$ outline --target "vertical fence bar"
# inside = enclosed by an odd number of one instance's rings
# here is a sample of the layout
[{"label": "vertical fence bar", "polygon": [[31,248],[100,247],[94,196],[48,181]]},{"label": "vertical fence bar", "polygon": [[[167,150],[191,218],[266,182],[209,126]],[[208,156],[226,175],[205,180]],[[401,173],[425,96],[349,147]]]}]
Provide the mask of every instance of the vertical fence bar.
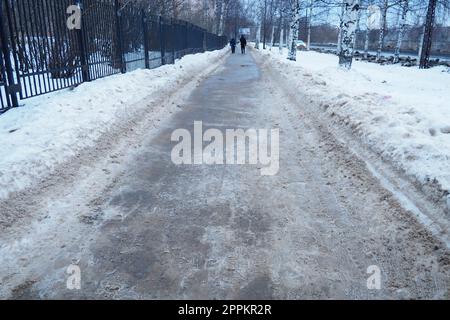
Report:
[{"label": "vertical fence bar", "polygon": [[122,73],[126,73],[126,68],[123,49],[122,46],[123,39],[122,38],[122,34],[121,13],[121,7],[119,1],[120,0],[115,0],[114,2],[115,16],[116,31],[117,45],[117,57],[120,67],[121,74]]},{"label": "vertical fence bar", "polygon": [[[15,17],[13,13],[14,7],[10,7],[15,3],[11,2],[5,1],[5,6],[8,26],[9,32],[9,38],[5,39],[5,42],[8,46],[8,39],[10,42],[10,57],[12,57],[14,64],[13,69],[13,75],[15,73],[16,77],[17,85],[16,89],[19,94],[19,100],[22,96],[22,89],[20,77],[19,64],[16,53],[15,55],[13,51],[16,51],[16,46],[17,44],[13,35],[14,34],[13,21],[15,21]],[[11,64],[12,66],[12,61]]]},{"label": "vertical fence bar", "polygon": [[159,26],[160,44],[161,60],[161,64],[164,65],[165,65],[165,39],[163,22],[163,18],[161,15],[158,20],[159,20]]},{"label": "vertical fence bar", "polygon": [[13,72],[13,69],[11,61],[11,54],[9,46],[8,35],[5,29],[5,24],[4,17],[7,17],[4,13],[3,0],[0,0],[0,36],[2,40],[2,50],[4,61],[4,65],[7,79],[4,79],[5,86],[5,91],[8,102],[10,101],[12,107],[18,107],[18,99],[17,94],[20,88],[20,85],[15,83]]},{"label": "vertical fence bar", "polygon": [[175,36],[176,32],[175,23],[173,19],[171,19],[171,36],[172,50],[172,54],[173,60],[172,58],[172,63],[175,64],[176,58],[176,40]]},{"label": "vertical fence bar", "polygon": [[90,73],[87,54],[86,51],[84,32],[84,24],[83,19],[84,21],[83,14],[84,10],[82,0],[77,0],[76,4],[79,8],[81,12],[81,28],[77,30],[76,29],[77,38],[79,49],[80,61],[81,65],[82,77],[82,81],[85,82],[89,82],[90,80]]},{"label": "vertical fence bar", "polygon": [[144,39],[143,40],[144,48],[145,54],[144,52],[145,60],[145,68],[148,69],[150,68],[149,53],[149,45],[148,40],[149,42],[148,31],[148,18],[144,9],[141,12],[142,16],[143,34]]},{"label": "vertical fence bar", "polygon": [[207,31],[205,30],[204,29],[202,33],[203,35],[203,50],[204,52],[207,51],[207,38],[206,40],[207,35]]},{"label": "vertical fence bar", "polygon": [[184,39],[184,54],[182,55],[186,55],[189,51],[188,38],[189,27],[189,23],[187,22],[185,22],[185,26]]}]

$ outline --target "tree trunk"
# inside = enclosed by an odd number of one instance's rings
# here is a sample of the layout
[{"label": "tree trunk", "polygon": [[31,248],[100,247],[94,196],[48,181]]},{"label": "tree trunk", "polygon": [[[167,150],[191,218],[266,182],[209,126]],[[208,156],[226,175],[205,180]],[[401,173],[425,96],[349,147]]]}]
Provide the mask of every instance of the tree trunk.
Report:
[{"label": "tree trunk", "polygon": [[420,63],[420,59],[422,55],[423,45],[424,36],[425,32],[425,25],[424,25],[421,32],[419,36],[418,56],[417,62],[418,66]]},{"label": "tree trunk", "polygon": [[279,50],[280,54],[281,54],[283,50],[284,38],[284,31],[283,18],[282,11],[280,8],[280,17],[279,34]]},{"label": "tree trunk", "polygon": [[369,40],[370,30],[368,29],[366,29],[365,37],[364,50],[364,58],[366,59],[368,58],[369,44]]},{"label": "tree trunk", "polygon": [[429,62],[431,51],[433,36],[435,17],[436,12],[437,0],[429,0],[426,18],[425,23],[424,37],[423,41],[422,50],[420,58],[420,63],[419,67],[422,69],[430,68]]},{"label": "tree trunk", "polygon": [[379,40],[377,54],[376,61],[378,61],[381,59],[382,51],[384,47],[384,43],[385,33],[387,22],[387,14],[388,4],[388,0],[385,0],[381,19],[382,19],[379,34]]},{"label": "tree trunk", "polygon": [[285,45],[287,49],[289,48],[289,44],[291,41],[291,32],[290,23],[289,23],[285,30],[286,36],[286,41]]},{"label": "tree trunk", "polygon": [[219,36],[223,36],[224,32],[225,14],[227,10],[227,4],[224,3],[223,0],[222,1],[222,8],[219,20],[219,27],[218,34]]},{"label": "tree trunk", "polygon": [[259,49],[261,36],[261,24],[259,21],[258,23],[256,35],[255,48],[258,49]]},{"label": "tree trunk", "polygon": [[397,41],[394,58],[394,63],[398,63],[399,61],[400,52],[403,40],[403,37],[406,31],[407,23],[406,25],[406,20],[409,6],[408,5],[408,0],[402,0],[401,3],[401,14],[398,25],[398,36]]},{"label": "tree trunk", "polygon": [[360,20],[361,16],[360,11],[358,11],[358,15],[357,20],[355,34],[355,41],[354,39],[355,45],[355,50],[357,50],[358,44],[358,34],[360,30]]},{"label": "tree trunk", "polygon": [[172,0],[172,16],[174,19],[178,19],[178,11],[177,4],[175,0]]},{"label": "tree trunk", "polygon": [[342,26],[342,41],[341,50],[339,56],[339,65],[346,69],[351,69],[353,59],[354,51],[355,40],[356,26],[359,12],[360,8],[359,4],[359,0],[344,0],[344,7],[345,7]]},{"label": "tree trunk", "polygon": [[273,46],[274,46],[275,38],[275,23],[274,21],[275,13],[277,9],[276,4],[274,8],[274,0],[271,0],[270,5],[270,21],[272,26],[271,30],[270,39],[270,46],[269,48],[270,52]]},{"label": "tree trunk", "polygon": [[264,4],[263,19],[263,49],[266,49],[266,45],[267,27],[267,8],[268,4],[267,0],[264,0]]},{"label": "tree trunk", "polygon": [[311,0],[310,2],[310,6],[308,12],[308,19],[307,24],[308,22],[307,29],[307,51],[311,50],[310,49],[311,37],[311,24],[312,20],[313,6],[314,0]]},{"label": "tree trunk", "polygon": [[342,40],[342,31],[343,19],[345,7],[345,2],[343,2],[341,7],[340,22],[338,38],[337,43],[337,54],[340,54],[341,50]]},{"label": "tree trunk", "polygon": [[366,30],[365,34],[364,51],[364,58],[367,59],[368,57],[369,46],[370,38],[370,34],[371,28],[369,20],[370,17],[369,8],[372,3],[372,1],[369,1],[369,6],[366,11]]},{"label": "tree trunk", "polygon": [[291,17],[290,33],[290,37],[288,45],[289,46],[288,51],[289,49],[288,59],[294,61],[296,61],[297,51],[297,43],[299,30],[300,16],[300,0],[292,0]]},{"label": "tree trunk", "polygon": [[208,2],[207,0],[203,0],[203,25],[206,30],[208,30]]},{"label": "tree trunk", "polygon": [[215,26],[215,30],[214,30],[216,34],[219,34],[220,30],[220,24],[222,19],[223,11],[223,0],[216,0],[216,17]]},{"label": "tree trunk", "polygon": [[274,45],[274,41],[275,29],[275,24],[272,24],[271,36],[270,40],[271,38],[270,42],[270,46],[269,50],[271,50]]}]

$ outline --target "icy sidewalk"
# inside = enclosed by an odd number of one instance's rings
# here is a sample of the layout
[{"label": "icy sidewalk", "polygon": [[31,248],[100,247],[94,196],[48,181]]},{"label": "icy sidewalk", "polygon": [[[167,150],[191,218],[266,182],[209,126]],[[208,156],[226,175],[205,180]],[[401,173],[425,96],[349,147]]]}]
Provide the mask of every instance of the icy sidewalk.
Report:
[{"label": "icy sidewalk", "polygon": [[151,106],[151,102],[163,97],[170,91],[175,91],[181,80],[191,78],[217,63],[220,57],[225,55],[226,49],[199,54],[186,56],[174,65],[168,65],[152,70],[139,70],[121,75],[117,75],[83,84],[72,90],[66,90],[26,100],[24,107],[11,110],[0,117],[0,199],[7,198],[10,193],[23,190],[46,176],[60,164],[75,156],[84,148],[95,145],[97,139],[122,121]]},{"label": "icy sidewalk", "polygon": [[440,67],[427,70],[390,65],[383,66],[376,64],[355,61],[353,68],[350,72],[338,68],[338,58],[333,55],[314,52],[299,52],[297,62],[291,62],[286,59],[287,53],[279,54],[278,48],[261,52],[271,59],[274,67],[287,76],[290,82],[303,90],[315,100],[321,103],[326,113],[347,126],[375,151],[421,183],[432,185],[443,191],[444,196],[448,196],[450,185],[450,74],[446,68]]}]

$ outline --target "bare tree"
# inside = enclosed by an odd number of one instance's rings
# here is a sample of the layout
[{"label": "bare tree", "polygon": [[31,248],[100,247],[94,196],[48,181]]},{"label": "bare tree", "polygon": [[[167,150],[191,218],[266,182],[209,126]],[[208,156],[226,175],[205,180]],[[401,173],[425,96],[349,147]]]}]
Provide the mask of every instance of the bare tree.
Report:
[{"label": "bare tree", "polygon": [[429,0],[428,8],[427,13],[424,32],[424,36],[421,55],[420,58],[420,68],[422,69],[429,68],[429,60],[431,52],[432,40],[435,18],[435,13],[437,2],[437,0]]},{"label": "bare tree", "polygon": [[406,32],[407,24],[406,20],[409,7],[409,5],[408,0],[401,0],[401,14],[398,25],[398,35],[397,42],[395,50],[394,63],[398,63],[399,62],[400,52],[405,32]]},{"label": "bare tree", "polygon": [[282,53],[284,44],[284,9],[282,5],[283,4],[280,4],[279,13],[280,16],[279,21],[280,19],[279,26],[279,52]]},{"label": "bare tree", "polygon": [[359,0],[344,0],[344,11],[342,27],[342,41],[341,50],[339,56],[339,65],[344,68],[349,69],[351,68],[353,59],[354,51],[355,40],[356,28],[357,21],[360,8],[359,4]]},{"label": "bare tree", "polygon": [[288,46],[289,51],[288,55],[288,59],[294,61],[296,61],[297,53],[297,43],[299,31],[300,20],[301,18],[300,13],[301,9],[300,0],[291,0],[291,13],[290,30]]},{"label": "bare tree", "polygon": [[314,2],[314,0],[309,0],[308,6],[307,11],[308,9],[307,18],[307,48],[308,52],[310,50],[311,38],[311,34],[312,18]]}]

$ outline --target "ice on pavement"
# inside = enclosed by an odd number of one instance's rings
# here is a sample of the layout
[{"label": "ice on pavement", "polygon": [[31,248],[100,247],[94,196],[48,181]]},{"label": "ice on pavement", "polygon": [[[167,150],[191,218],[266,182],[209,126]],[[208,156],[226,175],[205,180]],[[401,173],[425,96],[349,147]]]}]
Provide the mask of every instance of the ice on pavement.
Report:
[{"label": "ice on pavement", "polygon": [[[337,56],[313,52],[298,52],[298,62],[292,63],[286,59],[286,53],[280,55],[276,49],[263,52],[270,56],[274,66],[291,79],[294,85],[301,87],[325,108],[327,113],[347,125],[377,152],[422,182],[436,180],[444,190],[450,190],[450,74],[445,67],[438,67],[427,70],[390,65],[382,66],[377,64],[355,61],[351,71],[342,70],[337,65]],[[0,198],[5,198],[12,192],[22,190],[45,176],[68,158],[75,156],[84,148],[94,145],[96,140],[120,121],[148,105],[144,101],[162,94],[161,89],[168,86],[177,86],[177,79],[198,73],[213,62],[223,51],[186,56],[176,64],[150,70],[138,70],[127,74],[114,76],[81,85],[73,90],[66,90],[26,100],[24,107],[11,110],[0,117]]]}]

